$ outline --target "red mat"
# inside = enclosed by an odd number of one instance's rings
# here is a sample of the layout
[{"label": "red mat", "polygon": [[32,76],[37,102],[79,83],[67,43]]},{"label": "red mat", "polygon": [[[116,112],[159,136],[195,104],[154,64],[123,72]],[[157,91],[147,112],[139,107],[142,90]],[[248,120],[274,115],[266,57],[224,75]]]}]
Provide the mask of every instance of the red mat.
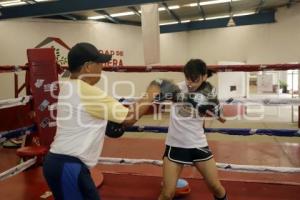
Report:
[{"label": "red mat", "polygon": [[[220,171],[220,177],[229,195],[229,199],[234,200],[300,200],[300,173],[251,173],[229,172]],[[104,176],[104,183],[99,191],[103,200],[136,200],[156,200],[160,192],[161,172],[161,168],[156,166],[146,165],[121,166],[117,165],[97,165],[95,169],[103,172]],[[211,141],[210,144],[215,154],[215,158],[220,162],[231,162],[239,164],[270,164],[274,166],[284,166],[299,167],[300,162],[299,155],[299,146],[282,143],[277,144],[235,142],[228,142],[224,141],[220,142]],[[19,200],[27,200],[40,199],[40,196],[49,190],[42,175],[41,168],[35,168],[0,182],[0,199]],[[105,140],[103,156],[137,158],[161,159],[161,154],[163,150],[163,140],[147,139],[136,139],[123,138],[115,140]],[[191,200],[209,200],[213,198],[209,192],[199,174],[194,168],[186,167],[181,175],[188,180],[192,190],[192,193],[184,199]],[[279,184],[284,182],[289,184]],[[237,152],[236,149],[242,149]],[[15,159],[10,160],[15,162]],[[46,199],[52,199],[51,197]]]},{"label": "red mat", "polygon": [[[103,200],[156,200],[160,192],[161,177],[124,174],[118,174],[104,173],[104,182],[99,191]],[[227,190],[230,199],[237,200],[299,200],[300,189],[299,185],[270,184],[250,182],[232,181],[221,181]],[[18,200],[27,200],[40,199],[40,196],[48,190],[47,186],[42,175],[41,167],[35,169],[29,170],[6,180],[0,182],[0,189],[1,199]],[[188,181],[192,190],[191,194],[183,199],[190,200],[210,200],[212,197],[205,185],[202,179],[194,178],[189,178]],[[46,198],[50,200],[54,198]]]},{"label": "red mat", "polygon": [[[146,176],[122,174],[104,174],[104,183],[100,190],[101,197],[105,200],[156,200],[160,192],[160,188],[161,178],[159,177]],[[227,191],[229,199],[236,200],[299,200],[300,186],[296,186],[276,184],[252,183],[233,181],[222,181],[223,184]],[[190,185],[192,192],[188,196],[180,199],[191,200],[208,200],[213,199],[203,180],[199,179],[187,179]]]}]

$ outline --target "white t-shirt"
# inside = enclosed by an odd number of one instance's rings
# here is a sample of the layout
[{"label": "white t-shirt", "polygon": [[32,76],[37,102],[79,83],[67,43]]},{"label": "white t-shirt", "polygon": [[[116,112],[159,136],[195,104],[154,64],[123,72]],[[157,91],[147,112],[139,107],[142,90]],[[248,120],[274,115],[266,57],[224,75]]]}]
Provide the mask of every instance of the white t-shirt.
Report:
[{"label": "white t-shirt", "polygon": [[80,80],[68,80],[60,84],[60,92],[58,97],[57,110],[57,131],[50,149],[50,152],[58,154],[70,155],[78,158],[88,166],[90,167],[95,166],[102,150],[107,122],[107,120],[121,123],[124,120],[129,110],[126,108],[116,100],[111,97],[107,96],[105,92],[98,88],[90,85]]},{"label": "white t-shirt", "polygon": [[[195,110],[191,108],[191,106],[181,103],[174,103],[171,107],[170,122],[166,142],[167,145],[175,147],[188,148],[195,148],[208,146],[206,136],[204,133],[203,124],[204,122],[202,118],[197,114]],[[185,93],[189,91],[185,82],[181,82],[177,84],[183,93]]]}]

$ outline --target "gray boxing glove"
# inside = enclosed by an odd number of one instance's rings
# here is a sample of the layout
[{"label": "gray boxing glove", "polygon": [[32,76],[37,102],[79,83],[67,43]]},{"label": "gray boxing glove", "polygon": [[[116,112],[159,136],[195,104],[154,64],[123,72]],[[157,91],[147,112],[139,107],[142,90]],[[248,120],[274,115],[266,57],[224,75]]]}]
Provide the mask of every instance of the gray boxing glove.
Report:
[{"label": "gray boxing glove", "polygon": [[208,82],[203,82],[201,85],[195,92],[191,93],[177,93],[177,97],[173,100],[176,102],[187,102],[191,104],[195,109],[197,109],[200,115],[206,115],[208,110],[211,113],[216,116],[220,116],[220,109],[221,109],[219,101],[217,97],[216,91],[214,87]]},{"label": "gray boxing glove", "polygon": [[151,84],[154,84],[159,86],[160,88],[160,94],[154,98],[156,99],[154,100],[161,101],[169,100],[174,101],[176,98],[178,93],[180,93],[180,89],[179,88],[175,83],[169,80],[163,79],[157,79],[153,81],[152,80]]}]

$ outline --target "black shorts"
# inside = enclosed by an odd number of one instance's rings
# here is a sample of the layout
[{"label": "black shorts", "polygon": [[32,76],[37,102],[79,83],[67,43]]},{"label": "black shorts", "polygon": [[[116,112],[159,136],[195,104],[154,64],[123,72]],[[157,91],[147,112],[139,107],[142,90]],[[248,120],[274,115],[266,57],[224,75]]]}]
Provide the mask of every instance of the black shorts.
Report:
[{"label": "black shorts", "polygon": [[171,161],[175,162],[175,163],[192,165],[193,163],[198,162],[206,161],[212,158],[214,156],[213,155],[208,146],[207,147],[195,148],[188,148],[190,149],[184,148],[174,147],[166,145],[165,154],[164,152],[164,157],[166,157]]},{"label": "black shorts", "polygon": [[44,176],[52,192],[55,199],[58,200],[100,200],[99,194],[97,189],[91,177],[90,172],[86,165],[82,161],[77,158],[70,156],[52,153],[48,153],[43,164],[43,170]]}]

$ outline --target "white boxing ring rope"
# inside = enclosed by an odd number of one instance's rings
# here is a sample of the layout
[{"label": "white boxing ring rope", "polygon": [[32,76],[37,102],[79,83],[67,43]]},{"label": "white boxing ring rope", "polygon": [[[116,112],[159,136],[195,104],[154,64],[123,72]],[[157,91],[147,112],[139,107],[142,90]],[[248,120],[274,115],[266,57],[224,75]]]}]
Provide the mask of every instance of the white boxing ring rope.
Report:
[{"label": "white boxing ring rope", "polygon": [[[256,105],[275,106],[280,106],[299,105],[300,107],[300,99],[292,98],[230,98],[232,99],[228,104],[229,99],[219,99],[220,103],[221,103],[224,105]],[[133,97],[135,98],[124,99],[126,100],[122,101],[122,104],[127,105],[129,105],[134,103],[140,98],[138,97]],[[172,103],[171,101],[166,101],[162,102],[158,101],[154,101],[154,104],[169,105],[173,104]]]},{"label": "white boxing ring rope", "polygon": [[22,172],[35,164],[37,160],[37,157],[33,157],[35,158],[32,158],[16,166],[9,169],[4,172],[0,173],[0,181],[4,180],[5,179],[15,175]]},{"label": "white boxing ring rope", "polygon": [[[252,165],[243,165],[224,163],[219,163],[217,162],[216,164],[219,169],[229,171],[250,172],[269,172],[290,173],[300,173],[300,168],[290,167],[278,167],[268,166],[260,165],[262,166]],[[157,166],[162,166],[162,160],[141,159],[118,158],[104,157],[99,157],[98,162],[98,164],[112,165],[116,164],[125,165],[146,164],[149,164]]]},{"label": "white boxing ring rope", "polygon": [[[299,98],[295,99],[297,98],[234,98],[232,102],[229,104],[254,104],[270,106],[283,106],[296,105],[300,105],[300,100]],[[222,102],[226,103],[227,100],[219,100]]]},{"label": "white boxing ring rope", "polygon": [[[229,100],[227,99],[220,99],[220,102],[224,104],[258,104],[270,106],[291,105],[300,105],[300,99],[286,98],[235,98],[229,103],[225,103]],[[21,105],[25,105],[30,101],[32,97],[30,96],[22,96],[24,97],[14,98],[10,99],[0,100],[0,109],[8,108]],[[132,98],[131,99],[127,99],[122,103],[126,104],[128,104],[135,103],[133,102],[139,98]],[[169,105],[172,103],[170,102],[153,102],[156,104],[162,104]]]},{"label": "white boxing ring rope", "polygon": [[30,96],[22,96],[24,97],[14,98],[10,99],[0,100],[0,109],[8,108],[17,106],[21,105],[25,105],[30,101],[32,97]]}]

